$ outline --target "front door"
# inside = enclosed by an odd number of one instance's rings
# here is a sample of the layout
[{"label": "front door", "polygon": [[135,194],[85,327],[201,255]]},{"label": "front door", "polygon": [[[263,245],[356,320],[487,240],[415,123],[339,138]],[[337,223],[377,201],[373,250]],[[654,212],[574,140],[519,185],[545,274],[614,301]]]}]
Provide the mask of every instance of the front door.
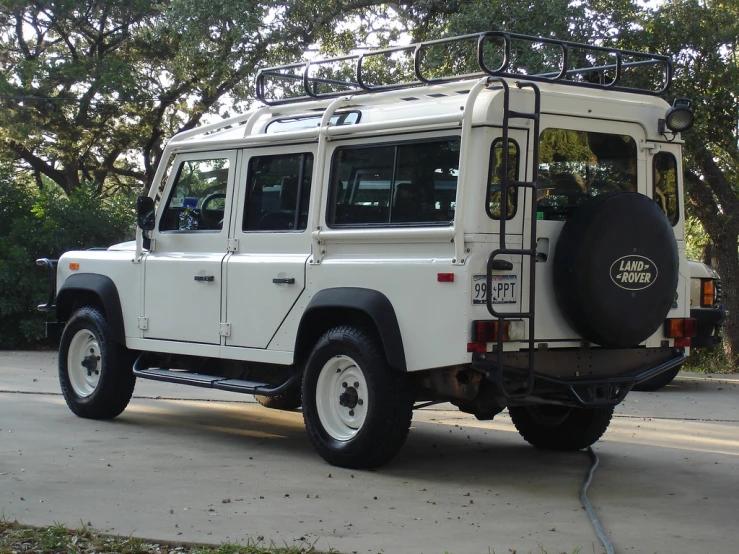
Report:
[{"label": "front door", "polygon": [[163,208],[159,209],[156,229],[152,232],[153,250],[145,258],[144,311],[146,319],[144,338],[214,344],[220,343],[222,264],[227,251],[229,217],[236,161],[236,151],[223,151],[181,155],[176,159],[171,178],[162,198]]},{"label": "front door", "polygon": [[305,288],[305,267],[311,252],[311,235],[307,229],[315,147],[296,147],[286,152],[286,147],[244,151],[238,185],[236,218],[232,224],[232,236],[238,240],[238,250],[229,257],[225,267],[226,283],[226,319],[230,325],[230,336],[226,338],[226,346],[266,349]]}]

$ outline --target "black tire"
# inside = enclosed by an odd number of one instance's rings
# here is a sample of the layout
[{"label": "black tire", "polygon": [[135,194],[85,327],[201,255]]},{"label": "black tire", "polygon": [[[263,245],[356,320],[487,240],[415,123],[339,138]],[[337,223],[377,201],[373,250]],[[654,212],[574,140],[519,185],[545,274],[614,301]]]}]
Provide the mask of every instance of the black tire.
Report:
[{"label": "black tire", "polygon": [[389,367],[382,351],[373,337],[363,330],[348,326],[341,326],[329,330],[316,343],[307,361],[302,387],[302,398],[304,421],[314,447],[327,462],[340,467],[357,469],[378,467],[390,461],[402,447],[408,434],[412,417],[413,394],[406,374]]},{"label": "black tire", "polygon": [[67,323],[61,338],[58,363],[60,384],[63,395],[71,411],[79,417],[94,419],[111,419],[123,412],[132,397],[136,379],[133,372],[134,353],[114,341],[107,321],[98,309],[91,307],[83,307],[76,311]]},{"label": "black tire", "polygon": [[659,374],[658,375],[640,383],[638,383],[632,387],[633,391],[651,392],[656,391],[666,386],[672,382],[678,374],[681,368],[681,365],[674,368]]},{"label": "black tire", "polygon": [[281,410],[294,410],[300,407],[302,402],[300,389],[293,390],[280,395],[275,396],[253,395],[259,404],[267,408]]},{"label": "black tire", "polygon": [[509,414],[516,428],[524,439],[536,448],[558,451],[575,451],[589,447],[600,439],[607,429],[614,411],[614,407],[586,408],[580,408],[550,405],[509,407]]}]

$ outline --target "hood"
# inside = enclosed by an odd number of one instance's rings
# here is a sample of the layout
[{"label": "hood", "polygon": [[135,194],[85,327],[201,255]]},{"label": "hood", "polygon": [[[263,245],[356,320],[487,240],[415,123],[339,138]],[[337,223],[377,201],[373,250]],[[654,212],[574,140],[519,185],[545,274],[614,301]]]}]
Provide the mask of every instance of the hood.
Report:
[{"label": "hood", "polygon": [[701,262],[692,260],[688,260],[688,264],[691,278],[703,278],[718,279],[720,278],[717,272],[710,266]]},{"label": "hood", "polygon": [[132,241],[128,241],[117,244],[111,246],[106,250],[113,251],[134,251],[136,247],[136,241],[134,240]]}]

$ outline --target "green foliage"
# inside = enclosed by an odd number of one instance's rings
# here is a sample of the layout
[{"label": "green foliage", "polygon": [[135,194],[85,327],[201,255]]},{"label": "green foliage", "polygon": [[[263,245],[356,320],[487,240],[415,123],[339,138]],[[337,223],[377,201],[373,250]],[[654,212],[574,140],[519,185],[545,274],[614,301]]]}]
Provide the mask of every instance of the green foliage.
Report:
[{"label": "green foliage", "polygon": [[684,371],[690,371],[704,373],[731,373],[735,371],[736,362],[733,363],[725,351],[719,347],[714,349],[697,349],[692,351],[688,359],[681,369]]},{"label": "green foliage", "polygon": [[11,179],[8,175],[0,175],[0,348],[14,348],[34,344],[44,337],[44,322],[49,315],[38,312],[35,306],[45,302],[48,292],[48,278],[45,270],[35,265],[35,259],[43,257],[56,258],[67,250],[106,246],[132,237],[134,220],[133,197],[124,192],[109,196],[99,196],[93,186],[85,183],[68,197],[58,187],[48,186],[39,191],[35,186]]}]

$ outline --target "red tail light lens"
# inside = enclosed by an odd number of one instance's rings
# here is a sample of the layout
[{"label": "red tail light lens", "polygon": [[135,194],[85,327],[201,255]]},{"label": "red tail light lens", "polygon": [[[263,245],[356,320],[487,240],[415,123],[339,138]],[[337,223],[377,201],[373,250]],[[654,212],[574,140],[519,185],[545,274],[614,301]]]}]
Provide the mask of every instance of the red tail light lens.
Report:
[{"label": "red tail light lens", "polygon": [[665,336],[669,338],[677,338],[695,337],[697,334],[697,319],[684,319],[680,318],[678,319],[669,319],[665,321],[664,332]]},{"label": "red tail light lens", "polygon": [[[499,321],[495,320],[488,320],[484,321],[473,321],[473,341],[483,343],[496,342],[498,341]],[[503,321],[503,341],[510,341],[509,332],[510,321]]]},{"label": "red tail light lens", "polygon": [[697,319],[684,319],[684,337],[697,337]]}]

